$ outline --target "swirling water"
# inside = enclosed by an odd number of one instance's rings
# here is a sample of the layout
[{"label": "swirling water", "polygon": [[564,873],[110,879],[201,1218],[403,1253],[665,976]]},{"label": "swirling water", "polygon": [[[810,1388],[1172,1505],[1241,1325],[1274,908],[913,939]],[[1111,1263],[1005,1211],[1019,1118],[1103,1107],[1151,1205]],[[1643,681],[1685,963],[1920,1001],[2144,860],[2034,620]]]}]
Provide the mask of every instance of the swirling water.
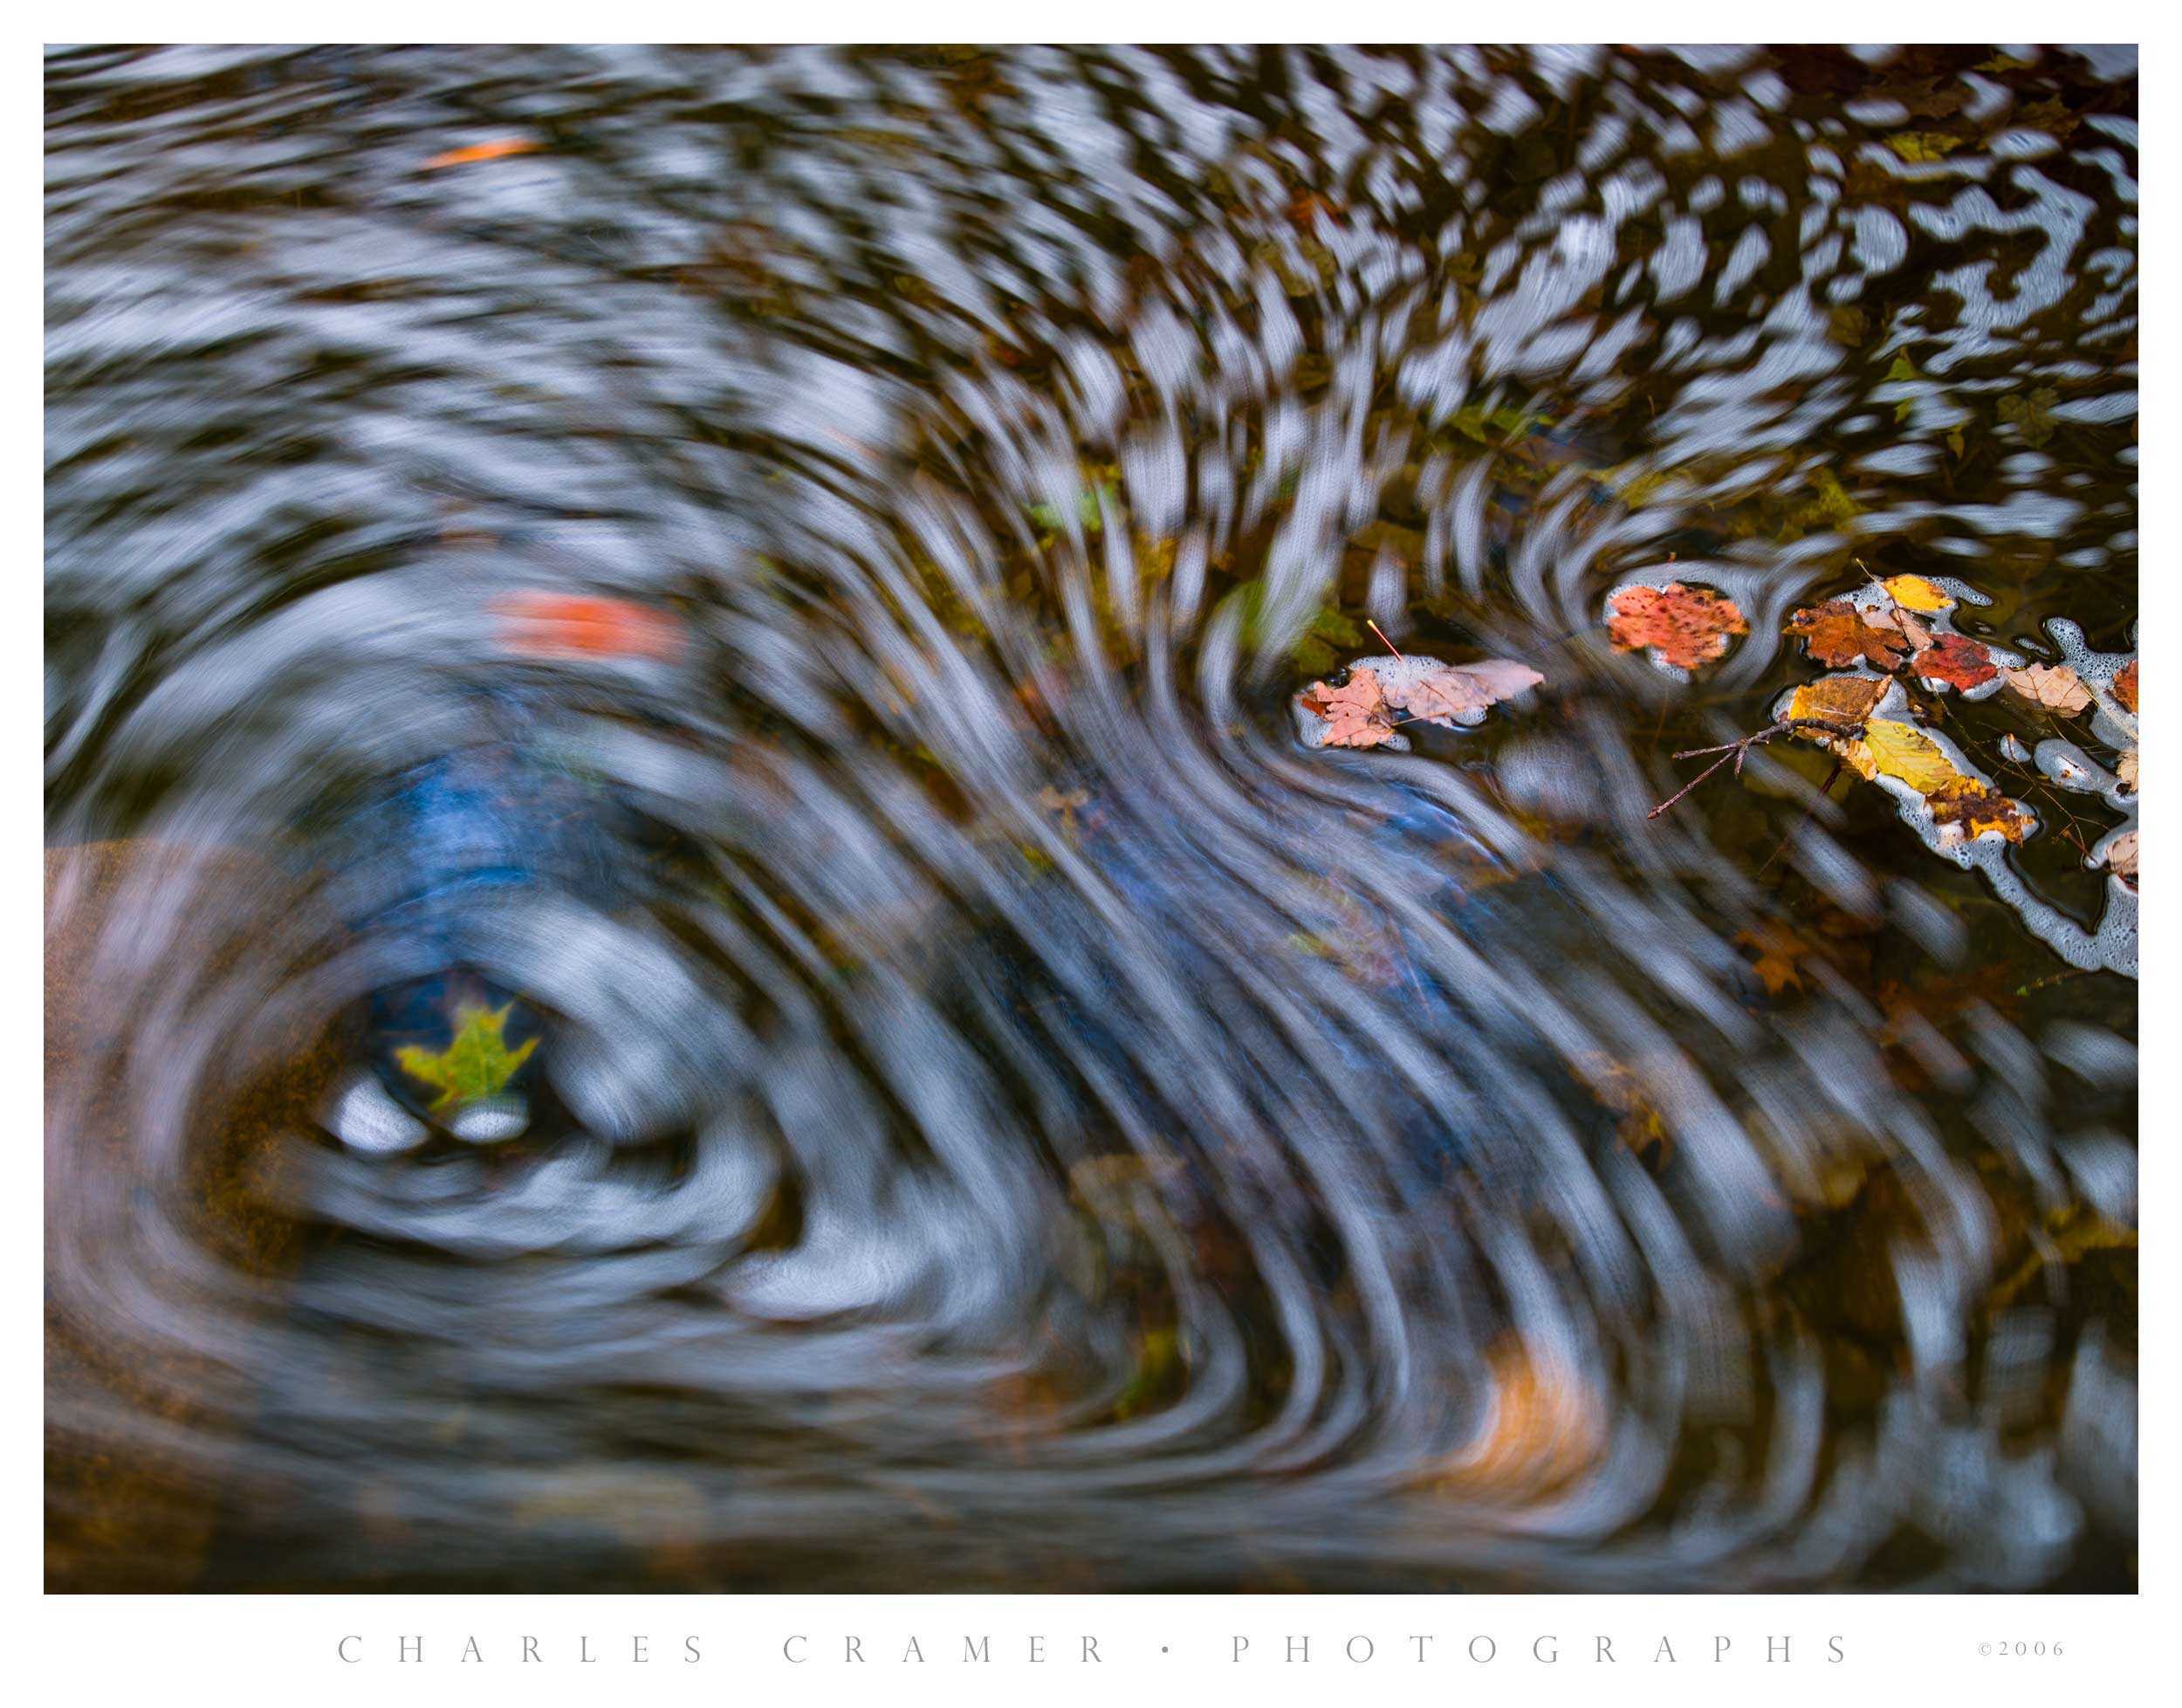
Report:
[{"label": "swirling water", "polygon": [[[47,704],[49,1573],[63,1588],[2128,1588],[2135,1555],[2134,984],[2063,963],[1973,873],[1931,859],[1886,809],[1783,751],[1647,820],[1690,772],[1671,752],[1746,731],[1808,667],[1777,637],[1788,610],[1880,569],[1962,578],[1990,634],[2050,658],[2049,619],[2128,651],[2135,613],[2135,67],[2125,57],[2016,51],[791,51],[57,49],[47,71]],[[346,1060],[368,993],[456,960],[544,1017],[532,1131],[509,1144],[360,1155],[334,1138],[310,1063]],[[371,904],[413,889],[421,855],[386,783],[464,751],[520,754],[581,823],[514,883],[461,891],[423,936]],[[1542,689],[1401,755],[1306,751],[1287,706],[1370,617],[1397,648],[1532,662]],[[1693,683],[1613,651],[1596,626],[1606,589],[1668,563],[1739,601],[1752,634]],[[511,653],[499,611],[539,591],[641,604],[680,638],[654,652]],[[2009,866],[2086,927],[2102,893],[2055,819]],[[1798,941],[1785,977],[1749,949]]]}]

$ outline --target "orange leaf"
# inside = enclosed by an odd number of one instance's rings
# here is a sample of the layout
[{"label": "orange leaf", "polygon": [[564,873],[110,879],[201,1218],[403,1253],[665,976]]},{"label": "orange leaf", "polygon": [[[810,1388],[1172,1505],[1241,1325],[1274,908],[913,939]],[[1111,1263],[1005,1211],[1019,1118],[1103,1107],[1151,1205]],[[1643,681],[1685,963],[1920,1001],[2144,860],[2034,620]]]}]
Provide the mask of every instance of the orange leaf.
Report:
[{"label": "orange leaf", "polygon": [[1844,733],[1860,731],[1889,685],[1885,679],[1846,675],[1828,676],[1796,689],[1787,715],[1800,721],[1823,723]]},{"label": "orange leaf", "polygon": [[1911,641],[1893,624],[1874,624],[1867,613],[1846,599],[1837,599],[1817,607],[1797,610],[1791,618],[1791,630],[1801,637],[1811,658],[1834,669],[1863,661],[1884,671],[1895,669],[1911,651]]},{"label": "orange leaf", "polygon": [[1678,668],[1693,669],[1726,653],[1728,635],[1747,633],[1747,622],[1734,602],[1712,590],[1689,586],[1677,580],[1662,588],[1637,586],[1623,587],[1613,595],[1608,628],[1614,645],[1619,651],[1653,648],[1661,661]]},{"label": "orange leaf", "polygon": [[2126,710],[2133,714],[2138,711],[2138,682],[2137,662],[2133,660],[2114,677],[2112,690],[2116,697]]}]

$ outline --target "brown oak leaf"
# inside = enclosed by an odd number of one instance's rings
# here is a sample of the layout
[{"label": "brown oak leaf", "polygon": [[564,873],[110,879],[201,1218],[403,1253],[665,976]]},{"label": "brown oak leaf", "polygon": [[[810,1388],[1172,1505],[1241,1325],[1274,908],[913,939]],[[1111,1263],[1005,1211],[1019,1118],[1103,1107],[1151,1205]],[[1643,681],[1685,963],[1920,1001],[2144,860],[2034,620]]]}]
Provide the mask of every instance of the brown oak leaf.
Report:
[{"label": "brown oak leaf", "polygon": [[1987,648],[1975,641],[1954,633],[1940,636],[1915,655],[1911,668],[1920,678],[1942,682],[1966,691],[1991,681],[1999,673]]},{"label": "brown oak leaf", "polygon": [[1810,658],[1835,669],[1861,662],[1890,672],[1902,663],[1911,649],[1910,639],[1890,622],[1874,622],[1870,614],[1846,599],[1837,599],[1816,607],[1797,610],[1791,618],[1791,631],[1801,636]]},{"label": "brown oak leaf", "polygon": [[1661,661],[1680,669],[1693,669],[1726,653],[1728,636],[1747,633],[1747,621],[1734,602],[1713,590],[1690,586],[1677,581],[1660,588],[1640,586],[1623,587],[1613,595],[1608,627],[1610,638],[1617,650],[1655,649]]},{"label": "brown oak leaf", "polygon": [[2134,659],[2114,677],[2112,690],[2115,696],[2125,709],[2133,714],[2138,711],[2138,680],[2137,662]]}]

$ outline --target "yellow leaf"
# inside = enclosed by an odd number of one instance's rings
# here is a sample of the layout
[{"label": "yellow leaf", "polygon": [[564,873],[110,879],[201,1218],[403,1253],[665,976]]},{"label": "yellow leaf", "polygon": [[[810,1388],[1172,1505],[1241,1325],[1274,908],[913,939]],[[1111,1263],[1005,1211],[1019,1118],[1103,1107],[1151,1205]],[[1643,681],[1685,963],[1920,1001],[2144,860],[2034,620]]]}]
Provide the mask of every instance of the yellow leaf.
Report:
[{"label": "yellow leaf", "polygon": [[1911,724],[1889,718],[1867,722],[1863,740],[1849,744],[1843,758],[1867,779],[1884,775],[1902,781],[1918,792],[1928,797],[1965,779],[1938,744]]},{"label": "yellow leaf", "polygon": [[1897,605],[1910,611],[1923,613],[1938,612],[1951,607],[1956,602],[1945,590],[1928,580],[1913,574],[1902,574],[1887,579],[1882,585]]},{"label": "yellow leaf", "polygon": [[1962,145],[1961,140],[1943,133],[1929,132],[1905,132],[1885,137],[1886,143],[1905,163],[1926,163],[1938,161]]}]

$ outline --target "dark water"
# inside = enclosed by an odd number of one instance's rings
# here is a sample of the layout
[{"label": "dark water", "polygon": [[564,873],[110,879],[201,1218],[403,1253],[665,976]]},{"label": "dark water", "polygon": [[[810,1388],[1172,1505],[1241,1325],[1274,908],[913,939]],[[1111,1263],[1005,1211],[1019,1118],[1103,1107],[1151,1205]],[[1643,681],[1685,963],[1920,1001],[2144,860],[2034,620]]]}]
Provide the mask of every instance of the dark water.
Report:
[{"label": "dark water", "polygon": [[[2005,862],[2033,909],[1923,848],[1883,798],[1785,742],[1648,821],[1694,767],[1671,753],[1753,729],[1810,665],[1777,636],[1790,610],[1880,573],[1954,576],[1990,598],[1966,627],[2044,659],[2058,618],[2110,653],[2135,646],[2137,99],[2133,56],[2045,51],[718,51],[447,49],[54,51],[47,81],[47,841],[128,841],[131,875],[97,907],[64,883],[91,1036],[48,1073],[49,1561],[57,1588],[2132,1588],[2136,1537],[2135,984],[2067,957],[2121,886],[2083,864],[2101,804],[2031,794],[2043,828]],[[299,1036],[342,1054],[364,996],[453,956],[541,1017],[533,1129],[512,1144],[353,1155],[306,1115],[237,1116]],[[416,877],[387,779],[488,746],[549,767],[585,803],[582,881],[559,859],[447,909],[429,947],[342,896]],[[1303,751],[1287,696],[1373,643],[1367,616],[1405,650],[1532,662],[1544,688],[1403,756]],[[1741,603],[1752,635],[1691,685],[1611,649],[1596,625],[1609,588],[1668,561]],[[669,614],[669,655],[511,656],[495,602],[532,590],[614,597]],[[1991,766],[2000,724],[1964,706],[1955,732]],[[1785,983],[1755,953],[1783,930],[1801,947]]]}]

